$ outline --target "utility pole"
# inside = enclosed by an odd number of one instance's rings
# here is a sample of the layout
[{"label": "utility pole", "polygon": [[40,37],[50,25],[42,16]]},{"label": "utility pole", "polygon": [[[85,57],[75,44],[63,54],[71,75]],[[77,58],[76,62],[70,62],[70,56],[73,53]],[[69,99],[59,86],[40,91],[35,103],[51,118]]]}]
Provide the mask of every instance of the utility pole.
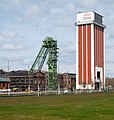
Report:
[{"label": "utility pole", "polygon": [[60,85],[58,83],[58,95],[60,95]]},{"label": "utility pole", "polygon": [[29,84],[28,88],[29,94],[30,96],[30,77],[29,68],[29,64],[28,67],[28,80]]},{"label": "utility pole", "polygon": [[47,80],[45,75],[45,96],[47,92]]},{"label": "utility pole", "polygon": [[107,93],[108,91],[108,80],[109,80],[107,76]]},{"label": "utility pole", "polygon": [[9,59],[8,61],[8,73],[9,71]]},{"label": "utility pole", "polygon": [[[59,72],[59,59],[57,63],[58,63],[58,73],[57,71],[58,75],[57,79],[58,83],[58,95],[60,95],[60,85]],[[59,52],[58,55],[59,57]]]},{"label": "utility pole", "polygon": [[40,92],[39,82],[39,78],[38,80],[38,96],[40,96],[39,90]]}]

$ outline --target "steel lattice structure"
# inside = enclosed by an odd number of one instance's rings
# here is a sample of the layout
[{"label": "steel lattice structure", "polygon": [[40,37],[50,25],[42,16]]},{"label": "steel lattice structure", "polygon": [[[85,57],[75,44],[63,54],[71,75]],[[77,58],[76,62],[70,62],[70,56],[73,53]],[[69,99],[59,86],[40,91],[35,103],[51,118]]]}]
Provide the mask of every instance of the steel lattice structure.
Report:
[{"label": "steel lattice structure", "polygon": [[48,56],[47,62],[48,66],[48,89],[52,90],[56,90],[57,88],[57,56],[58,58],[57,53],[58,53],[57,49],[58,51],[57,45],[57,41],[56,41],[51,37],[46,37],[43,42],[43,44],[33,64],[31,68],[30,69],[29,74],[32,74],[34,71],[36,66],[38,66],[38,71],[41,71],[42,68],[47,56]]}]

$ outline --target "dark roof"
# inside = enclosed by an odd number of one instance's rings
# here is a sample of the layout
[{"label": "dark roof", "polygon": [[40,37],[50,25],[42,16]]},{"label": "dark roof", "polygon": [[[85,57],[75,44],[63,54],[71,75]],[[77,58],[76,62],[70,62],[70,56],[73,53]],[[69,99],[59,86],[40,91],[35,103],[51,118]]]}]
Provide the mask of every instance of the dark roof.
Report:
[{"label": "dark roof", "polygon": [[20,70],[16,71],[11,71],[6,74],[9,76],[23,76],[28,75],[28,71],[24,70]]},{"label": "dark roof", "polygon": [[1,77],[0,75],[0,82],[10,82],[10,79],[9,78]]},{"label": "dark roof", "polygon": [[74,73],[65,73],[62,75],[69,76],[72,78],[76,78],[76,74]]}]

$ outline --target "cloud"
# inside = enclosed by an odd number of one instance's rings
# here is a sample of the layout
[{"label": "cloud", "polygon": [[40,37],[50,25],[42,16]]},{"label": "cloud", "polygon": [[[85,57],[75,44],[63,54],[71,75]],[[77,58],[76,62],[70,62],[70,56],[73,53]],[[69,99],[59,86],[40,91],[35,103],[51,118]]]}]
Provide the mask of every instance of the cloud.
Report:
[{"label": "cloud", "polygon": [[3,51],[4,50],[9,50],[7,51],[12,50],[21,50],[22,48],[22,46],[18,45],[14,45],[10,43],[8,43],[2,46]]},{"label": "cloud", "polygon": [[96,5],[98,2],[98,0],[90,0],[92,1],[88,0],[83,0],[85,1],[81,1],[83,2],[85,6],[91,7],[96,6]]},{"label": "cloud", "polygon": [[16,36],[16,32],[4,32],[0,34],[0,40],[10,40],[12,39]]},{"label": "cloud", "polygon": [[112,61],[111,63],[109,60],[109,63],[106,63],[106,70],[105,68],[106,74],[105,72],[106,76],[109,76],[114,77],[114,68],[113,70],[114,66],[114,62]]},{"label": "cloud", "polygon": [[63,43],[60,47],[59,52],[60,52],[59,54],[59,58],[58,59],[60,63],[61,67],[60,67],[63,71],[63,67],[64,68],[68,67],[68,69],[66,69],[67,71],[71,70],[72,67],[74,71],[75,69],[73,68],[77,65],[75,65],[76,61],[76,56],[75,58],[76,54],[76,46],[72,41],[68,41],[64,43],[63,41]]},{"label": "cloud", "polygon": [[28,17],[32,17],[36,15],[39,11],[39,9],[38,5],[34,5],[34,3],[32,6],[24,11],[24,15]]},{"label": "cloud", "polygon": [[23,0],[10,0],[10,2],[16,5],[17,5]]},{"label": "cloud", "polygon": [[75,5],[72,3],[67,3],[65,7],[66,10],[72,12],[76,11],[75,10]]},{"label": "cloud", "polygon": [[62,14],[65,12],[64,9],[60,8],[51,8],[50,13],[51,11],[51,15],[55,15]]},{"label": "cloud", "polygon": [[60,50],[61,52],[67,54],[65,53],[70,54],[76,52],[76,47],[75,43],[71,41],[66,41],[68,42],[63,42],[61,46],[60,44]]},{"label": "cloud", "polygon": [[69,64],[64,62],[65,63],[60,63],[62,62],[58,63],[58,68],[59,68],[58,72],[61,73],[65,72],[64,73],[68,72],[75,73],[76,69],[76,66],[74,62],[73,64],[73,62]]},{"label": "cloud", "polygon": [[34,61],[30,58],[26,59],[28,58],[25,58],[19,63],[23,66],[28,66],[30,68]]},{"label": "cloud", "polygon": [[4,40],[4,37],[2,36],[0,36],[0,40]]}]

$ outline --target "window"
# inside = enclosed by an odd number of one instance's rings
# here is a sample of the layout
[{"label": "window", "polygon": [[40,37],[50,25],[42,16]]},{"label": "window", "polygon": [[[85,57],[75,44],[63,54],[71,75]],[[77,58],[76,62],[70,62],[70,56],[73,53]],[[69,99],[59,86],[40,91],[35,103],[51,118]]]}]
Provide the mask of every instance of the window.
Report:
[{"label": "window", "polygon": [[100,79],[100,71],[97,71],[97,79]]}]

